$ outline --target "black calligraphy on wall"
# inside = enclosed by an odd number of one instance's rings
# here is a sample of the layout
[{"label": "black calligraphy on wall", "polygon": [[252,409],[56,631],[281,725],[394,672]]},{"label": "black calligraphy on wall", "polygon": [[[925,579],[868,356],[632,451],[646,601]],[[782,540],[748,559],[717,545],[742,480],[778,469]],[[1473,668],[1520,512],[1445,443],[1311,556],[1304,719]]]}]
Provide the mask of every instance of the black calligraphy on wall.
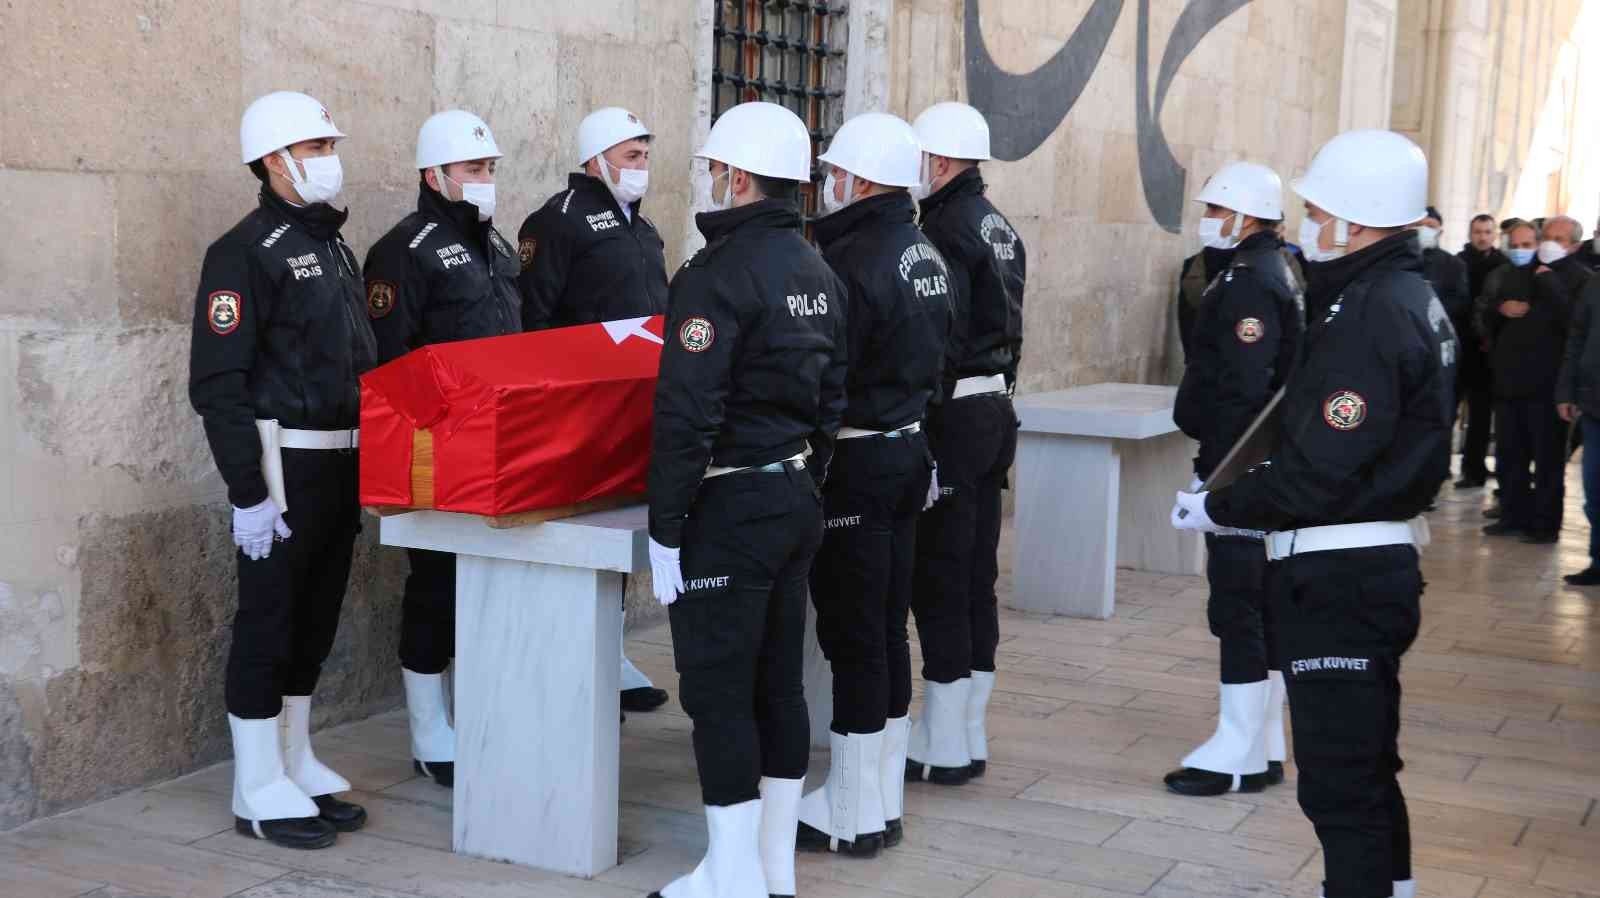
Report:
[{"label": "black calligraphy on wall", "polygon": [[[1051,59],[1030,73],[1016,74],[1002,70],[990,53],[981,31],[979,0],[965,0],[966,79],[970,103],[985,113],[990,125],[994,156],[1004,160],[1018,160],[1032,153],[1060,126],[1099,66],[1125,4],[1124,0],[1095,0],[1073,33]],[[1213,28],[1252,0],[1189,0],[1170,32],[1151,94],[1149,73],[1149,0],[1138,0],[1135,117],[1140,174],[1148,207],[1157,223],[1172,233],[1180,232],[1187,172],[1174,158],[1159,119],[1173,80],[1186,59]]]}]

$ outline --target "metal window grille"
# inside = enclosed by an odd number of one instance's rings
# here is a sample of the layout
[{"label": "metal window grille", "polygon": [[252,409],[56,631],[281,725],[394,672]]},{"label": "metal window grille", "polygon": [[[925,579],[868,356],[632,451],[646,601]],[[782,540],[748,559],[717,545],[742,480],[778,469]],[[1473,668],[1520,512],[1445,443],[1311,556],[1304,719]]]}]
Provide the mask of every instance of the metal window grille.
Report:
[{"label": "metal window grille", "polygon": [[[793,110],[810,129],[814,157],[838,129],[843,120],[847,2],[836,0],[715,0],[712,121],[737,103],[759,100],[774,102]],[[808,184],[802,186],[802,210],[808,221],[818,213],[817,189]]]}]

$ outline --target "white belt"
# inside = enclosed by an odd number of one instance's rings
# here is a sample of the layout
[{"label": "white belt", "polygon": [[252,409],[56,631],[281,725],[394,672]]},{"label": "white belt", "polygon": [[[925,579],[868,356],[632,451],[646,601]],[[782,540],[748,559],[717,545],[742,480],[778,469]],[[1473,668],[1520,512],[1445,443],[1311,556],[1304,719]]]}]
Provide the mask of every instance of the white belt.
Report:
[{"label": "white belt", "polygon": [[952,400],[992,393],[1002,393],[1007,391],[1004,375],[1000,374],[993,375],[969,377],[958,380],[950,396]]},{"label": "white belt", "polygon": [[851,427],[841,427],[837,434],[837,439],[846,440],[888,435],[906,435],[918,433],[921,429],[921,422],[919,421],[897,429],[886,431],[877,431]]},{"label": "white belt", "polygon": [[359,448],[359,431],[355,429],[325,430],[307,430],[283,428],[279,430],[279,447],[286,449],[331,450],[345,450]]},{"label": "white belt", "polygon": [[703,479],[710,479],[740,472],[785,466],[793,464],[803,464],[806,457],[810,452],[809,448],[786,459],[766,465],[759,465],[739,467],[732,467],[708,466]]},{"label": "white belt", "polygon": [[1389,521],[1313,527],[1267,534],[1264,541],[1268,561],[1276,561],[1305,553],[1395,545],[1419,545],[1418,528],[1410,521]]}]

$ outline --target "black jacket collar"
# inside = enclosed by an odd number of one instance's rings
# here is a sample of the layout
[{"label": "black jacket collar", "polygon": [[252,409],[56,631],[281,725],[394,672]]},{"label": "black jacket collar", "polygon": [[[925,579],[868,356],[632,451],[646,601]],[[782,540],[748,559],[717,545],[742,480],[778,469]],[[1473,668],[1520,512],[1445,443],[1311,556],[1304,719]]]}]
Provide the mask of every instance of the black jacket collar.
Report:
[{"label": "black jacket collar", "polygon": [[864,198],[813,223],[814,234],[819,244],[825,247],[859,228],[882,224],[911,224],[915,218],[915,205],[905,190],[896,190],[889,193]]},{"label": "black jacket collar", "polygon": [[925,216],[956,197],[972,195],[983,195],[987,188],[978,166],[974,165],[956,175],[942,187],[922,201],[921,209]]},{"label": "black jacket collar", "polygon": [[284,219],[302,226],[316,240],[328,240],[337,236],[348,217],[348,209],[338,210],[325,203],[295,206],[287,202],[268,186],[263,185],[260,195],[261,206]]},{"label": "black jacket collar", "polygon": [[591,198],[597,202],[608,205],[620,215],[626,224],[637,217],[642,200],[630,204],[630,208],[626,214],[615,196],[604,182],[583,172],[571,172],[569,176],[569,188]]},{"label": "black jacket collar", "polygon": [[801,224],[801,218],[798,208],[792,201],[784,199],[765,199],[748,205],[717,211],[703,212],[696,215],[696,225],[708,243],[730,236],[737,230],[758,228],[798,230]]},{"label": "black jacket collar", "polygon": [[423,184],[420,188],[417,208],[422,214],[444,219],[466,234],[476,237],[480,235],[488,222],[480,222],[478,217],[479,211],[476,205],[464,200],[458,201],[449,200],[441,193]]},{"label": "black jacket collar", "polygon": [[1307,264],[1308,275],[1307,306],[1316,309],[1324,309],[1353,282],[1370,272],[1388,270],[1405,270],[1420,271],[1422,266],[1422,254],[1420,242],[1415,231],[1407,229],[1353,253],[1325,262]]}]

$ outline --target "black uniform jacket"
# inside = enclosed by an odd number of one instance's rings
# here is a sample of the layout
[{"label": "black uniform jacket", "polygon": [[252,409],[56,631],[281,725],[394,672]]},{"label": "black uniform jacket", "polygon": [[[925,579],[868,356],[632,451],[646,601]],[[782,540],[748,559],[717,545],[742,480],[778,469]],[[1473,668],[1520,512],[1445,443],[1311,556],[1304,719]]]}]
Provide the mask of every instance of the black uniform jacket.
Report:
[{"label": "black uniform jacket", "polygon": [[1026,274],[1026,255],[1024,245],[1009,222],[985,197],[986,186],[977,167],[962,172],[921,203],[921,225],[928,238],[944,257],[951,274],[955,320],[948,344],[944,387],[947,395],[958,379],[1002,373],[1014,385],[1021,354],[1023,296]]},{"label": "black uniform jacket", "polygon": [[1460,353],[1459,378],[1463,389],[1487,389],[1490,385],[1490,371],[1487,352],[1482,348],[1489,338],[1479,330],[1477,308],[1487,277],[1491,272],[1508,263],[1509,259],[1497,249],[1492,248],[1486,252],[1479,252],[1468,243],[1457,256],[1467,267],[1469,306],[1460,316],[1451,318],[1461,341]]},{"label": "black uniform jacket", "polygon": [[1221,526],[1272,531],[1346,523],[1407,520],[1426,509],[1446,472],[1455,349],[1454,331],[1441,304],[1422,275],[1421,252],[1415,232],[1405,231],[1343,258],[1310,266],[1307,305],[1328,310],[1311,324],[1282,402],[1278,436],[1269,461],[1256,466],[1233,484],[1209,494],[1208,515]]},{"label": "black uniform jacket", "polygon": [[522,299],[522,322],[527,331],[664,314],[668,293],[663,241],[656,229],[634,202],[629,219],[602,181],[579,172],[569,175],[569,188],[556,194],[524,221],[519,232],[519,255],[522,267],[519,283]]},{"label": "black uniform jacket", "polygon": [[[1572,305],[1591,272],[1580,262],[1570,256],[1547,267],[1535,260],[1521,267],[1507,263],[1490,274],[1478,303],[1481,330],[1489,339],[1493,394],[1498,399],[1547,399],[1553,403],[1556,382],[1565,348]],[[1512,319],[1500,313],[1500,305],[1507,300],[1521,300],[1531,304],[1527,315]]]},{"label": "black uniform jacket", "polygon": [[1214,471],[1290,373],[1304,330],[1301,296],[1293,284],[1277,235],[1262,232],[1246,238],[1232,253],[1222,272],[1210,283],[1198,307],[1189,344],[1184,377],[1177,396],[1174,415],[1181,430],[1200,444],[1195,463],[1195,475],[1203,480]]},{"label": "black uniform jacket", "polygon": [[341,429],[359,426],[359,376],[376,364],[375,340],[366,315],[359,263],[338,232],[348,215],[325,204],[295,207],[264,187],[259,206],[207,249],[196,296],[191,348],[190,401],[203,420],[209,442],[233,506],[252,507],[268,497],[261,469],[261,447],[255,420],[276,418],[285,429]]},{"label": "black uniform jacket", "polygon": [[1453,322],[1468,320],[1473,307],[1467,264],[1456,256],[1438,248],[1430,248],[1423,251],[1424,277],[1428,280]]},{"label": "black uniform jacket", "polygon": [[387,362],[423,345],[520,333],[520,299],[517,290],[518,261],[506,241],[489,222],[479,222],[477,207],[467,202],[451,202],[433,189],[422,186],[417,211],[405,217],[370,249],[365,264],[367,308],[378,343],[380,362]]},{"label": "black uniform jacket", "polygon": [[944,259],[914,224],[915,204],[906,192],[898,191],[863,199],[815,223],[815,235],[830,266],[844,282],[848,291],[847,332],[849,366],[846,392],[849,401],[842,420],[845,426],[881,431],[893,430],[921,420],[930,401],[937,397],[944,366],[945,348],[953,316],[950,301],[950,275]]},{"label": "black uniform jacket", "polygon": [[797,455],[810,446],[828,455],[846,404],[846,288],[800,231],[800,213],[792,202],[767,199],[745,206],[697,215],[697,226],[708,242],[675,276],[654,404],[653,445],[649,471],[650,534],[662,545],[679,546],[684,522],[708,466],[741,467],[764,465]]}]

